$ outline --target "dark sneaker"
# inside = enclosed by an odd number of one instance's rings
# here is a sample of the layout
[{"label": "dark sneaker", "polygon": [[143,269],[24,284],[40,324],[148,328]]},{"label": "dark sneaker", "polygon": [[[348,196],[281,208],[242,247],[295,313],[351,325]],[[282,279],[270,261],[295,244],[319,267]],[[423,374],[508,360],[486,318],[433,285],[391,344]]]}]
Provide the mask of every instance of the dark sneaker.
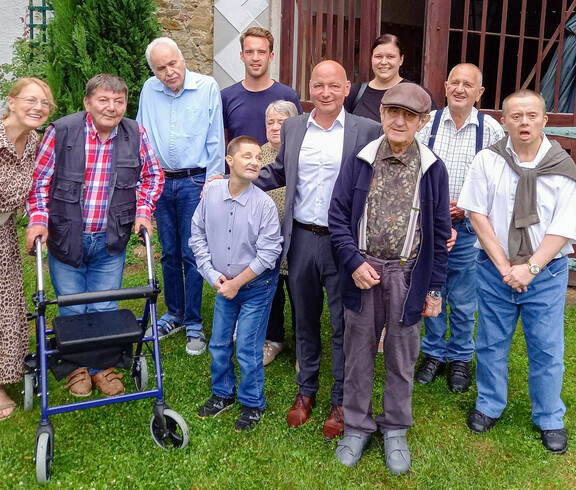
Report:
[{"label": "dark sneaker", "polygon": [[471,384],[470,363],[462,361],[449,361],[447,372],[447,383],[450,390],[454,392],[467,392]]},{"label": "dark sneaker", "polygon": [[[158,331],[158,341],[177,332],[183,328],[181,324],[182,320],[175,317],[168,313],[166,313],[157,321]],[[147,337],[151,337],[153,332],[151,326],[146,330],[145,335]]]},{"label": "dark sneaker", "polygon": [[547,450],[553,453],[558,454],[562,454],[566,452],[567,448],[567,432],[563,427],[562,429],[550,430],[541,430],[541,439],[544,446]]},{"label": "dark sneaker", "polygon": [[235,424],[235,431],[239,432],[250,429],[254,429],[259,422],[264,412],[264,410],[257,408],[242,406],[242,412]]},{"label": "dark sneaker", "polygon": [[235,397],[229,398],[225,398],[214,395],[212,395],[210,399],[202,406],[198,412],[198,417],[203,418],[212,416],[213,417],[217,416],[223,412],[231,408],[235,401]]},{"label": "dark sneaker", "polygon": [[203,332],[201,331],[195,336],[187,336],[186,351],[189,355],[199,355],[205,352],[207,343]]},{"label": "dark sneaker", "polygon": [[496,424],[497,420],[496,418],[492,418],[476,409],[472,409],[469,413],[467,424],[470,430],[477,434],[483,433],[491,429]]},{"label": "dark sneaker", "polygon": [[445,367],[445,363],[432,357],[426,356],[422,361],[415,375],[415,380],[419,383],[425,385],[433,381],[436,377],[444,372]]}]

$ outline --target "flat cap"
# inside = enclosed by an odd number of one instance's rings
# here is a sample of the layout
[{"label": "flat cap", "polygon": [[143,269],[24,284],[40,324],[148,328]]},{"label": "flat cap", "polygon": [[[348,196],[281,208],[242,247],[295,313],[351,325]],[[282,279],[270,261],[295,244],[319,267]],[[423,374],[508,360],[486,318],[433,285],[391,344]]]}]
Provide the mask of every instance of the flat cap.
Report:
[{"label": "flat cap", "polygon": [[419,85],[415,83],[406,82],[404,83],[399,83],[387,90],[382,98],[381,103],[383,107],[396,107],[401,108],[416,114],[426,114],[430,112],[431,108],[431,99],[427,92]]}]

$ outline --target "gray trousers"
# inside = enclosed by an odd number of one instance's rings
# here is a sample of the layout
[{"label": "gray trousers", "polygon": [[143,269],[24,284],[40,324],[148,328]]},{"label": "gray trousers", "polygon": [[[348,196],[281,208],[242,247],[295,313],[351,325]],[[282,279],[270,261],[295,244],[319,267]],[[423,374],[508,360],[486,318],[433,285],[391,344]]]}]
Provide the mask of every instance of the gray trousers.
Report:
[{"label": "gray trousers", "polygon": [[[400,265],[398,260],[382,260],[367,256],[366,260],[380,276],[380,284],[362,292],[362,307],[360,313],[344,308],[345,325],[344,348],[346,358],[343,407],[345,426],[345,434],[370,434],[379,429],[383,431],[408,428],[413,424],[411,403],[412,397],[414,368],[419,354],[420,322],[411,326],[400,326],[403,305],[408,291],[414,261],[410,261],[405,265]],[[374,367],[378,345],[383,327],[387,327],[384,339],[384,359],[386,371],[385,387],[382,402],[383,412],[374,419],[372,409],[372,396]]]},{"label": "gray trousers", "polygon": [[332,405],[342,405],[344,373],[343,333],[344,329],[343,308],[336,267],[332,253],[330,235],[318,236],[309,231],[295,226],[292,233],[292,238],[288,255],[289,273],[288,277],[295,314],[296,353],[300,369],[296,379],[301,395],[310,397],[315,396],[319,387],[319,375],[321,356],[321,317],[324,306],[324,287],[326,290],[332,330],[331,342],[332,346],[332,373],[334,380],[331,392]]}]

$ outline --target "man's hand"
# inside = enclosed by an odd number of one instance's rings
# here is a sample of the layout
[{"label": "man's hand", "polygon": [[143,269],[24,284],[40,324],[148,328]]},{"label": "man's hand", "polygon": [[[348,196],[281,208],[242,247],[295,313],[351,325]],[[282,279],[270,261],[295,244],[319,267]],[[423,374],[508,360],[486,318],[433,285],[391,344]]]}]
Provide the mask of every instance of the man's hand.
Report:
[{"label": "man's hand", "polygon": [[451,229],[451,236],[447,241],[447,249],[449,253],[452,249],[454,245],[457,238],[457,232],[455,228],[453,226]]},{"label": "man's hand", "polygon": [[27,250],[30,252],[33,248],[36,237],[41,236],[41,240],[42,244],[46,243],[48,235],[48,227],[41,225],[34,225],[26,228],[26,242]]},{"label": "man's hand", "polygon": [[202,198],[203,197],[204,189],[208,183],[212,182],[214,180],[219,179],[223,179],[224,177],[223,175],[217,174],[219,175],[214,175],[209,178],[205,183],[202,188],[201,195],[200,193],[200,198]]},{"label": "man's hand", "polygon": [[513,265],[510,269],[506,275],[503,275],[503,282],[513,288],[518,292],[527,292],[527,287],[535,277],[530,271],[526,264],[521,264],[519,265]]},{"label": "man's hand", "polygon": [[427,295],[426,298],[423,310],[422,309],[421,316],[424,317],[437,317],[442,311],[442,298],[436,299],[429,295]]},{"label": "man's hand", "polygon": [[224,275],[220,275],[220,276],[213,285],[216,290],[219,290],[223,283],[227,280],[225,276]]},{"label": "man's hand", "polygon": [[139,217],[135,218],[134,229],[135,234],[139,234],[140,226],[144,226],[147,230],[150,237],[151,239],[153,234],[153,229],[151,221],[147,218]]},{"label": "man's hand", "polygon": [[217,293],[230,300],[236,296],[238,292],[240,287],[236,285],[236,282],[232,279],[230,280],[225,280],[217,290]]},{"label": "man's hand", "polygon": [[380,283],[380,277],[372,266],[366,262],[365,262],[360,266],[352,273],[352,277],[354,281],[356,286],[361,289],[369,289],[376,284]]},{"label": "man's hand", "polygon": [[465,211],[462,209],[457,207],[457,200],[454,200],[450,201],[450,212],[451,218],[453,222],[456,221],[462,220],[465,216]]}]

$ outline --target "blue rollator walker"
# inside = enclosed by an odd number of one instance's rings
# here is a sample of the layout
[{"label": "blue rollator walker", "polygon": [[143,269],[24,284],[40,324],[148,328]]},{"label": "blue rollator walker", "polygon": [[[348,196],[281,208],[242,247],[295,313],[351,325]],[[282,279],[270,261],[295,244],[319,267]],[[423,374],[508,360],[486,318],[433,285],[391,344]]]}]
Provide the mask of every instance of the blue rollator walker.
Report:
[{"label": "blue rollator walker", "polygon": [[[158,335],[156,303],[160,288],[156,277],[151,239],[145,227],[141,227],[139,235],[145,246],[148,278],[147,286],[62,295],[50,300],[45,299],[41,237],[36,237],[34,253],[36,257],[37,290],[34,295],[36,328],[36,352],[28,355],[26,359],[26,371],[24,379],[24,410],[32,410],[34,393],[41,397],[41,421],[37,430],[35,454],[37,481],[42,484],[50,479],[50,466],[54,459],[54,427],[49,419],[51,415],[117,403],[155,397],[154,414],[150,423],[150,431],[155,442],[164,449],[185,447],[189,440],[189,432],[186,422],[178,413],[170,409],[164,399],[163,382]],[[80,355],[87,352],[117,346],[122,352],[123,346],[131,352],[136,342],[131,374],[135,382],[137,392],[50,407],[48,397],[48,369],[55,365],[49,361],[62,357]],[[46,327],[46,307],[50,305],[66,306],[146,297],[146,304],[142,318],[137,319],[131,311],[123,309],[54,318],[51,329]],[[155,365],[156,388],[148,390],[148,371],[146,357],[142,352],[145,341],[148,349],[150,345]],[[152,327],[152,337],[143,337],[150,319]]]}]

